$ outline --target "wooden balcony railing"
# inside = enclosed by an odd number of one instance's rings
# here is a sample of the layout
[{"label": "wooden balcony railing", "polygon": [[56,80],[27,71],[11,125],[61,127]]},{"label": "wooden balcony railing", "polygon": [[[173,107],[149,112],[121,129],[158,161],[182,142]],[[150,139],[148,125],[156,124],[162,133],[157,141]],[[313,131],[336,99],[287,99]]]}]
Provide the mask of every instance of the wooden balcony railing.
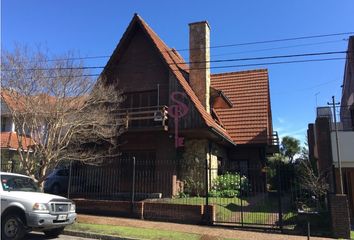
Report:
[{"label": "wooden balcony railing", "polygon": [[118,114],[119,118],[123,121],[127,129],[150,128],[156,128],[161,127],[165,130],[168,130],[168,106],[150,106],[152,107],[129,108],[121,109]]},{"label": "wooden balcony railing", "polygon": [[279,153],[279,147],[280,143],[279,139],[278,132],[274,131],[270,137],[269,136],[269,140],[268,144],[269,144],[267,147],[267,154],[270,154]]}]

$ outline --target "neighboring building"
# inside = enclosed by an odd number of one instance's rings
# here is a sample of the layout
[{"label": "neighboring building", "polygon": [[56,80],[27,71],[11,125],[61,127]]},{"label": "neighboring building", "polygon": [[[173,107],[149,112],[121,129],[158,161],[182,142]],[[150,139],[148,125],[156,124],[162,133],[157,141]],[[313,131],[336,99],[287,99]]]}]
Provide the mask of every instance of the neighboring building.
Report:
[{"label": "neighboring building", "polygon": [[[354,153],[353,149],[354,143],[354,52],[354,38],[352,35],[349,40],[347,58],[345,67],[342,94],[342,98],[340,108],[340,118],[337,116],[337,122],[339,153],[342,171],[343,185],[344,193],[348,195],[349,204],[351,209],[351,216],[354,217]],[[310,158],[317,160],[318,170],[322,173],[327,174],[327,181],[330,186],[330,192],[340,193],[339,177],[338,170],[338,159],[336,143],[335,126],[333,122],[333,115],[331,107],[321,107],[317,109],[317,116],[315,124],[309,124],[308,134],[309,150]]]},{"label": "neighboring building", "polygon": [[0,138],[1,144],[0,142],[1,148],[1,171],[9,171],[13,172],[14,168],[18,167],[19,163],[17,151],[18,151],[20,145],[27,151],[31,143],[31,138],[26,136],[20,138],[22,144],[19,144],[19,138],[17,132],[16,134],[15,125],[11,113],[11,109],[15,109],[19,106],[11,100],[13,99],[9,96],[9,92],[7,90],[1,89],[1,130],[0,134],[1,140]]},{"label": "neighboring building", "polygon": [[[115,84],[118,89],[122,89],[126,97],[120,117],[126,120],[127,131],[120,137],[122,156],[135,156],[137,164],[150,171],[143,180],[136,179],[136,192],[162,193],[163,198],[178,194],[180,182],[188,178],[203,182],[206,162],[209,161],[211,179],[227,171],[237,171],[247,176],[251,182],[253,191],[266,191],[264,168],[267,156],[277,151],[279,145],[277,134],[273,132],[268,71],[264,69],[214,74],[210,74],[210,27],[206,21],[190,23],[190,61],[189,66],[177,51],[168,47],[139,15],[135,15],[109,60],[101,75],[110,84]],[[139,181],[153,182],[151,189],[143,186]],[[161,173],[170,180],[161,182],[158,173]],[[116,169],[124,169],[124,165],[118,165]]]}]

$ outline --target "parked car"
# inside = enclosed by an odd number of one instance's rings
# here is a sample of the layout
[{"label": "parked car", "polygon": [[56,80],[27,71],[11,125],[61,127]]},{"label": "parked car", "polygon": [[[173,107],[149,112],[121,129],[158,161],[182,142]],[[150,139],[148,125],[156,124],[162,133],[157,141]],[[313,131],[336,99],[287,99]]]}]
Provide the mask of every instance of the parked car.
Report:
[{"label": "parked car", "polygon": [[[97,193],[100,188],[99,183],[96,178],[93,178],[92,175],[94,173],[94,169],[85,167],[79,164],[75,164],[73,168],[70,179],[71,179],[70,188],[71,192],[88,194],[89,193]],[[68,191],[70,169],[66,167],[60,167],[53,170],[44,181],[44,192],[54,194],[66,195]]]},{"label": "parked car", "polygon": [[69,180],[69,169],[67,168],[56,168],[49,174],[44,183],[44,192],[49,193],[56,194],[60,194],[67,193]]},{"label": "parked car", "polygon": [[23,239],[26,233],[35,230],[43,231],[48,236],[55,237],[62,233],[65,227],[66,226],[74,223],[77,216],[74,202],[66,198],[60,196],[42,193],[34,180],[28,176],[11,173],[0,172],[1,184],[0,190],[1,198],[1,239],[6,240],[16,240]]}]

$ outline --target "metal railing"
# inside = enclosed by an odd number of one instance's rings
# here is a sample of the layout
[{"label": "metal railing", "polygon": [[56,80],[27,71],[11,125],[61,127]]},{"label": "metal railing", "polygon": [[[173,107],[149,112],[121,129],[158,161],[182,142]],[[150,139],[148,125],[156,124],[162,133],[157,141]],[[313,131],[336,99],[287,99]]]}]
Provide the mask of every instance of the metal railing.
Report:
[{"label": "metal railing", "polygon": [[123,121],[126,128],[129,129],[135,128],[158,127],[164,127],[167,131],[168,123],[167,125],[168,115],[168,106],[148,106],[150,107],[129,108],[121,109],[117,114],[119,118]]},{"label": "metal railing", "polygon": [[273,131],[272,135],[270,137],[270,145],[275,146],[279,146],[279,142],[280,144],[279,139],[278,133],[277,131]]}]

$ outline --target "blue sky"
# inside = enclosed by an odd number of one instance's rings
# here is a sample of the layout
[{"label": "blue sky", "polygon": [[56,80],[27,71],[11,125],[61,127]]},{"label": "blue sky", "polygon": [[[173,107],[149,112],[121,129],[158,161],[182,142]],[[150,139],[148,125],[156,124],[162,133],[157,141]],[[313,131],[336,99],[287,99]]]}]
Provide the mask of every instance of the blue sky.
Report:
[{"label": "blue sky", "polygon": [[[141,16],[169,46],[178,49],[188,49],[188,23],[207,19],[211,27],[211,46],[297,37],[304,36],[346,32],[354,32],[354,0],[332,1],[328,0],[266,1],[255,0],[233,1],[180,0],[176,1],[147,1],[139,0],[124,1],[102,0],[98,1],[76,0],[60,0],[55,1],[41,0],[2,0],[1,13],[1,47],[10,51],[16,42],[31,45],[42,44],[54,54],[58,54],[73,50],[81,56],[93,56],[110,55],[117,44],[135,12]],[[314,121],[316,102],[318,106],[326,105],[333,95],[340,99],[344,68],[344,59],[332,61],[261,66],[269,70],[273,119],[274,128],[279,132],[280,136],[289,135],[304,140],[308,123]],[[297,54],[313,52],[344,51],[347,47],[346,35],[332,37],[303,40],[212,49],[211,54],[212,60],[221,59]],[[92,66],[105,65],[107,58],[87,60],[85,65]],[[256,67],[212,69],[214,73],[258,68]],[[181,54],[188,60],[188,52],[182,50]],[[242,64],[257,63],[262,61],[242,62]]]}]

